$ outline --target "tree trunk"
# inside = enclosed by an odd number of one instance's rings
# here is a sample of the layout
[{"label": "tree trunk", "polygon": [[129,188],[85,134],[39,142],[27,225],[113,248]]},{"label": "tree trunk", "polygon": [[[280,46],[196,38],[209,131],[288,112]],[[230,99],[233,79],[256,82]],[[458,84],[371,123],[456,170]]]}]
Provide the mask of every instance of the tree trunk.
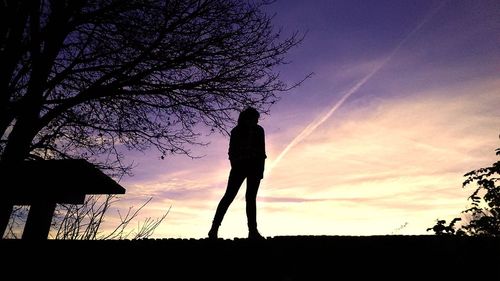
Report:
[{"label": "tree trunk", "polygon": [[13,207],[13,205],[6,202],[0,201],[0,234],[2,235],[0,238],[1,239],[5,233],[8,224],[10,219]]},{"label": "tree trunk", "polygon": [[12,121],[13,120],[9,114],[8,114],[6,109],[2,107],[0,107],[0,137],[4,136],[4,135]]},{"label": "tree trunk", "polygon": [[[22,161],[28,157],[32,140],[38,131],[36,128],[36,118],[31,121],[26,118],[24,118],[17,121],[12,131],[9,135],[7,144],[1,156],[0,162],[4,165],[8,166],[12,163]],[[3,235],[10,219],[12,208],[13,206],[9,203],[0,201],[0,231]],[[18,188],[14,186],[2,186],[1,192],[5,193],[7,189]]]},{"label": "tree trunk", "polygon": [[6,146],[2,155],[1,161],[5,164],[24,160],[29,154],[32,141],[39,130],[39,116],[43,100],[42,86],[45,82],[47,77],[46,72],[47,66],[44,65],[44,60],[41,55],[40,20],[40,0],[36,1],[30,1],[29,12],[30,17],[29,22],[30,47],[31,59],[31,73],[26,93],[19,105],[22,110],[16,114],[16,123],[8,137]]},{"label": "tree trunk", "polygon": [[37,124],[38,120],[35,118],[24,117],[26,118],[20,118],[16,123],[12,131],[9,135],[6,147],[2,155],[1,161],[5,164],[21,161],[25,160],[29,156],[30,148],[33,139],[36,135],[38,131]]}]

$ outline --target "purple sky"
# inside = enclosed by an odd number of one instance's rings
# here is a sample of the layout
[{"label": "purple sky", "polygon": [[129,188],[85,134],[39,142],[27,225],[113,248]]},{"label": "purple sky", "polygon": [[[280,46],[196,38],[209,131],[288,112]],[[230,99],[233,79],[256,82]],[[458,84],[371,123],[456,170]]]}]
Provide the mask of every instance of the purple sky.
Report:
[{"label": "purple sky", "polygon": [[[269,14],[277,13],[274,19],[275,27],[281,27],[284,35],[297,31],[307,34],[304,41],[289,53],[290,63],[280,69],[282,79],[292,85],[310,73],[315,74],[300,86],[283,95],[281,99],[260,122],[266,131],[268,158],[266,176],[262,182],[258,198],[258,223],[264,236],[309,234],[327,235],[422,234],[439,218],[449,219],[459,215],[466,205],[470,190],[460,189],[464,173],[495,162],[494,148],[499,147],[500,118],[500,1],[473,1],[329,1],[325,0],[299,1],[282,0],[268,7]],[[205,237],[219,199],[223,194],[229,169],[227,157],[228,137],[217,135],[205,138],[212,143],[205,147],[193,147],[193,153],[206,156],[193,160],[183,156],[170,157],[162,161],[156,151],[128,153],[128,160],[136,162],[135,176],[121,181],[128,191],[121,202],[136,205],[153,195],[153,200],[144,211],[143,216],[158,216],[172,206],[170,213],[154,235],[160,237]],[[244,192],[242,190],[228,212],[220,230],[220,236],[229,238],[246,236],[246,219],[244,211]]]}]

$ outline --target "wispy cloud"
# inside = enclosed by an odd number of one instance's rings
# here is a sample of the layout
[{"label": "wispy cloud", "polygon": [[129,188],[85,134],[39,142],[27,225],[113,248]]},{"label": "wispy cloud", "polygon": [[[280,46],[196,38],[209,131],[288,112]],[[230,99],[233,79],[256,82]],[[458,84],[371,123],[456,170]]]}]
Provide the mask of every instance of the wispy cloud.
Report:
[{"label": "wispy cloud", "polygon": [[[450,218],[458,215],[466,207],[466,199],[470,192],[461,188],[464,172],[490,164],[493,160],[500,127],[500,80],[494,80],[471,81],[419,91],[410,89],[399,97],[379,99],[364,106],[351,107],[332,122],[324,122],[316,131],[290,151],[270,176],[263,179],[258,198],[259,225],[265,235],[322,234],[347,234],[354,235],[387,234],[407,223],[398,233],[421,234],[439,218]],[[143,216],[158,217],[172,205],[171,212],[155,235],[159,237],[205,237],[218,202],[225,190],[229,164],[226,158],[227,141],[225,138],[210,158],[196,160],[196,165],[179,163],[179,168],[173,172],[164,172],[147,181],[134,181],[127,185],[129,200],[122,206],[137,205],[150,195],[154,199],[144,211]],[[221,228],[221,237],[246,236],[246,222],[244,196],[244,185],[242,191],[230,208]],[[272,160],[293,135],[279,131],[269,134],[268,155]]]},{"label": "wispy cloud", "polygon": [[274,160],[266,171],[267,174],[270,174],[274,167],[278,165],[282,158],[294,147],[310,135],[320,126],[330,118],[345,102],[350,96],[354,94],[387,64],[391,61],[391,60],[409,39],[413,37],[446,3],[448,1],[442,1],[439,5],[432,9],[425,15],[421,21],[417,23],[415,27],[405,36],[402,39],[391,51],[386,57],[378,63],[365,75],[344,93],[340,99],[334,103],[326,113],[310,123],[294,138],[292,140]]},{"label": "wispy cloud", "polygon": [[[302,73],[316,72],[315,76],[286,95],[261,122],[266,131],[268,169],[276,159],[281,159],[273,171],[263,179],[258,198],[258,223],[264,235],[318,234],[323,235],[364,235],[392,233],[395,229],[404,234],[421,234],[439,218],[452,218],[465,208],[470,190],[461,188],[464,173],[495,162],[494,149],[499,146],[500,120],[500,89],[498,39],[498,4],[486,1],[439,2],[416,2],[411,5],[396,4],[398,13],[386,14],[386,8],[378,4],[369,4],[379,12],[361,10],[346,0],[332,12],[329,0],[318,6],[311,6],[301,1],[286,1],[287,12],[292,11],[285,25],[295,25],[299,14],[302,23],[315,22],[301,49],[292,55],[292,59],[300,63],[283,67],[283,78],[292,80]],[[147,216],[158,216],[172,206],[169,216],[155,234],[160,237],[205,237],[218,203],[225,190],[229,168],[226,137],[214,137],[212,144],[196,151],[205,158],[193,160],[183,157],[173,157],[160,161],[149,156],[137,156],[136,177],[124,181],[129,202],[136,205],[152,195],[154,199],[143,214]],[[246,236],[244,187],[231,206],[220,229],[221,237]],[[328,16],[318,19],[318,13]]]},{"label": "wispy cloud", "polygon": [[[494,159],[493,151],[498,144],[497,138],[500,127],[500,113],[496,110],[500,104],[500,80],[488,80],[458,84],[424,91],[407,92],[404,97],[382,100],[364,107],[359,107],[343,115],[339,121],[324,124],[287,155],[266,181],[261,193],[265,207],[275,204],[280,205],[272,207],[270,222],[266,225],[273,232],[280,232],[281,227],[273,224],[274,214],[295,218],[295,225],[307,224],[303,219],[322,218],[323,222],[307,230],[316,233],[349,229],[355,232],[352,223],[356,217],[370,222],[362,233],[389,233],[388,225],[382,222],[392,221],[396,214],[402,220],[407,220],[412,227],[406,228],[409,233],[422,233],[437,217],[457,215],[466,206],[467,190],[460,189],[463,174],[468,171],[491,163]],[[339,213],[353,221],[338,218]],[[270,152],[271,158],[279,152]],[[329,227],[328,223],[335,224],[336,228]]]}]

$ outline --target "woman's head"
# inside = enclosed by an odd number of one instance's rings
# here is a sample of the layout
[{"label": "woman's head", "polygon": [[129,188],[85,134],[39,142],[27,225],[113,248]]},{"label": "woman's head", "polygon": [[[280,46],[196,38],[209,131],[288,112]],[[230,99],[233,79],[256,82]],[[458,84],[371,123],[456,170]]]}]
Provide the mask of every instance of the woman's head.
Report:
[{"label": "woman's head", "polygon": [[242,111],[239,116],[238,121],[238,125],[254,125],[258,123],[258,120],[260,116],[259,112],[254,108],[252,107],[248,107]]}]

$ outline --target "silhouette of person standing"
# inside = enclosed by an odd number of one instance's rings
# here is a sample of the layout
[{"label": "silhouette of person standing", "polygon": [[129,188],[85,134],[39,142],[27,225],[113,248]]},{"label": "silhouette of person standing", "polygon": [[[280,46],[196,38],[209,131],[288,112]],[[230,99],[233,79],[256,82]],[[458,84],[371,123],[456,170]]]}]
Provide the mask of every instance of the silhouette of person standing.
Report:
[{"label": "silhouette of person standing", "polygon": [[238,119],[237,126],[232,129],[230,135],[229,151],[228,151],[231,168],[225,193],[218,205],[208,236],[211,239],[216,239],[218,235],[218,229],[228,208],[236,196],[244,180],[247,179],[246,200],[246,211],[248,227],[248,239],[264,239],[258,231],[256,217],[256,198],[261,179],[263,178],[265,160],[267,157],[265,151],[265,136],[264,129],[257,124],[260,114],[255,108],[249,107],[241,112]]}]

